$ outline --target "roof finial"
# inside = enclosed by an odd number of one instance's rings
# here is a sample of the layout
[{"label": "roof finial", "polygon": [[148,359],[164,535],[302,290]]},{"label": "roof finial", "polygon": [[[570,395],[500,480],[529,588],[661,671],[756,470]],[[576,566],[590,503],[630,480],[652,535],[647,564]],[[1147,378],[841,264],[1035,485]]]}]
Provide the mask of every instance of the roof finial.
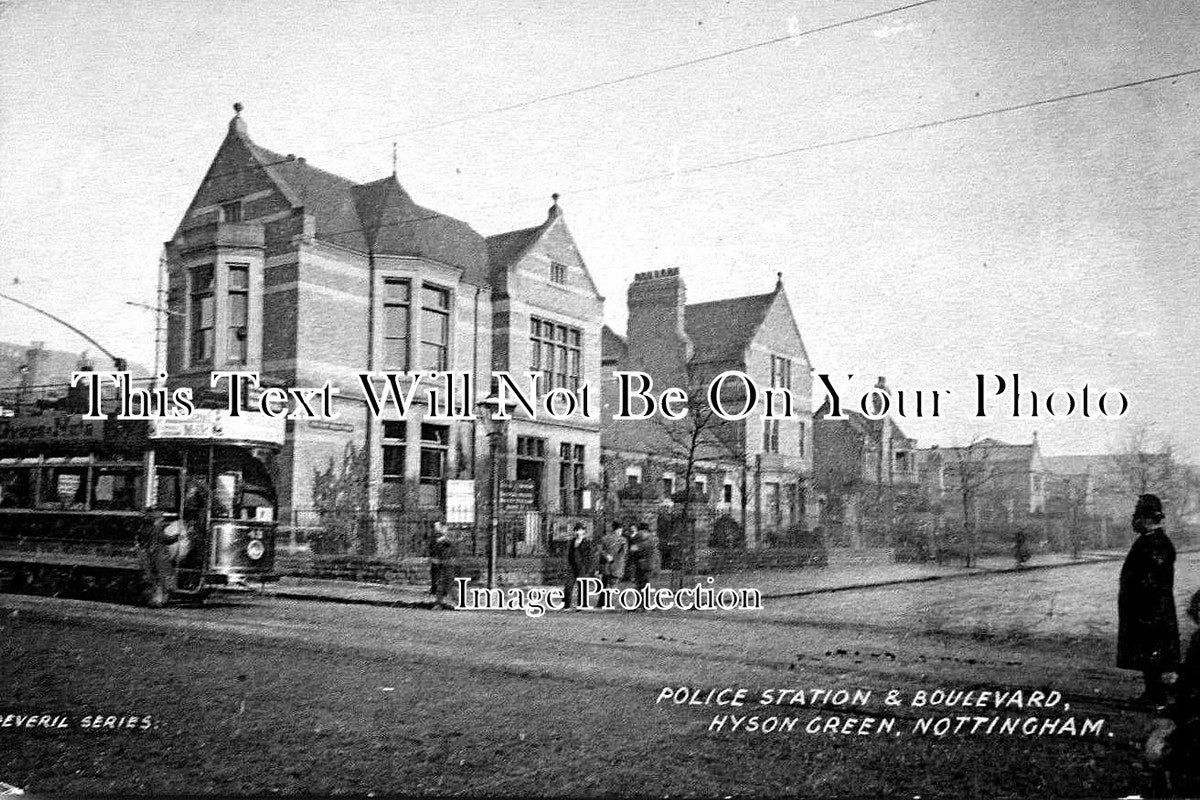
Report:
[{"label": "roof finial", "polygon": [[244,135],[246,134],[246,126],[245,122],[240,116],[244,106],[240,102],[236,102],[232,105],[235,111],[235,115],[231,120],[229,124],[229,132]]},{"label": "roof finial", "polygon": [[397,174],[397,142],[393,140],[392,147],[392,175],[394,179]]},{"label": "roof finial", "polygon": [[560,195],[556,192],[552,194],[552,205],[549,210],[549,218],[553,219],[561,214],[561,210],[558,204],[558,202]]},{"label": "roof finial", "polygon": [[782,289],[783,284],[782,279],[782,275],[783,275],[782,271],[777,271],[777,281],[776,288],[777,290]]}]

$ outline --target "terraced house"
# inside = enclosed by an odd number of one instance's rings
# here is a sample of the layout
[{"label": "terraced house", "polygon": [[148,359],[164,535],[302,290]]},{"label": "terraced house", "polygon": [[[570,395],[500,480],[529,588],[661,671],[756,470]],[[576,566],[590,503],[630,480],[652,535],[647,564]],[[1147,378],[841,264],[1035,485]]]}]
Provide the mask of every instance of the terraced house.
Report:
[{"label": "terraced house", "polygon": [[[169,293],[168,371],[174,384],[205,388],[212,370],[258,370],[267,382],[285,386],[318,386],[330,380],[342,393],[333,399],[338,419],[291,420],[277,470],[282,519],[301,526],[319,509],[331,506],[382,516],[435,518],[446,512],[448,480],[475,478],[480,518],[488,513],[491,445],[486,421],[432,419],[422,391],[403,420],[394,406],[371,414],[356,374],[365,371],[468,373],[475,378],[476,400],[487,392],[491,370],[536,371],[544,376],[542,387],[598,385],[602,304],[556,201],[544,223],[487,239],[464,222],[417,205],[394,174],[363,184],[313,167],[303,159],[270,151],[252,142],[239,108],[213,161],[166,249]],[[536,488],[528,522],[531,546],[542,534],[543,517],[581,509],[585,487],[599,478],[600,420],[554,423],[518,420],[495,431],[499,477],[532,479]],[[403,542],[378,541],[380,555],[403,548]]]}]

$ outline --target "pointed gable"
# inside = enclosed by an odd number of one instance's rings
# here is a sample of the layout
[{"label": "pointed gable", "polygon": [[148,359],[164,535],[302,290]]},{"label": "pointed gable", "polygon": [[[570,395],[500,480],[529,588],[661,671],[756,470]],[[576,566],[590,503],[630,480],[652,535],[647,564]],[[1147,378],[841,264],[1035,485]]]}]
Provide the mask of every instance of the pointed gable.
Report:
[{"label": "pointed gable", "polygon": [[[543,266],[546,275],[549,275],[551,263],[560,263],[567,267],[568,273],[560,283],[565,287],[583,291],[599,298],[599,294],[580,252],[567,226],[558,202],[558,195],[553,195],[554,202],[549,211],[546,219],[541,225],[494,235],[487,238],[488,259],[491,284],[500,296],[507,294],[511,273],[522,267],[541,274]],[[527,258],[536,253],[540,258],[537,268],[525,263]]]}]

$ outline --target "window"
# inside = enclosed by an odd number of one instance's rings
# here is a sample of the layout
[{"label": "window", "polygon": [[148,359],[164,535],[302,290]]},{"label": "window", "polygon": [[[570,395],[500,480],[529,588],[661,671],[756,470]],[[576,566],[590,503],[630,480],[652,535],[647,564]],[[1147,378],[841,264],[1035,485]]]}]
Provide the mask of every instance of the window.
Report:
[{"label": "window", "polygon": [[541,372],[543,379],[543,390],[548,391],[555,388],[565,387],[573,392],[577,391],[582,381],[581,344],[582,335],[579,329],[536,318],[531,318],[531,347],[530,372]]},{"label": "window", "polygon": [[703,475],[695,476],[693,487],[695,493],[701,498],[707,498],[707,476]]},{"label": "window", "polygon": [[733,491],[734,487],[731,482],[725,482],[723,486],[722,498],[722,502],[728,505],[733,503]]},{"label": "window", "polygon": [[0,471],[0,508],[28,508],[32,506],[34,482],[33,471],[29,469],[13,469]]},{"label": "window", "polygon": [[190,275],[191,287],[190,291],[191,313],[191,361],[195,363],[209,361],[213,358],[214,336],[214,328],[213,267],[209,265],[192,270]]},{"label": "window", "polygon": [[383,364],[384,370],[407,371],[409,367],[410,286],[409,280],[388,278],[384,280],[383,305],[383,321],[384,343]]},{"label": "window", "polygon": [[227,223],[239,223],[243,221],[243,204],[241,200],[229,202],[221,205],[221,221]]},{"label": "window", "polygon": [[419,477],[419,502],[422,507],[443,507],[445,498],[445,483],[449,442],[449,426],[421,424],[420,470]]},{"label": "window", "polygon": [[550,267],[550,279],[552,282],[561,284],[566,282],[567,269],[566,265],[556,262],[551,262]]},{"label": "window", "polygon": [[422,290],[421,355],[420,370],[442,371],[448,369],[449,323],[450,294],[449,290],[427,285],[423,285]]},{"label": "window", "polygon": [[248,290],[249,292],[248,264],[229,264],[228,302],[229,324],[227,345],[228,361],[245,363],[247,359]]},{"label": "window", "polygon": [[779,453],[779,440],[780,420],[764,420],[763,433],[763,451],[769,453]]},{"label": "window", "polygon": [[517,436],[517,455],[522,458],[527,458],[544,460],[546,453],[546,440],[541,438],[526,436]]},{"label": "window", "polygon": [[807,435],[806,425],[803,421],[798,423],[799,431],[799,450],[798,455],[802,457],[806,455],[806,433]]},{"label": "window", "polygon": [[86,479],[87,467],[51,467],[43,469],[40,482],[41,494],[38,505],[55,507],[79,509],[85,508],[88,492]]},{"label": "window", "polygon": [[661,480],[662,493],[664,498],[670,498],[674,495],[675,489],[675,483],[676,477],[673,472],[668,471],[663,473]]},{"label": "window", "polygon": [[773,355],[771,357],[771,386],[787,389],[791,390],[791,363],[790,359]]},{"label": "window", "polygon": [[642,479],[642,473],[641,466],[628,466],[625,471],[626,482],[626,486],[633,487],[641,485]]},{"label": "window", "polygon": [[567,443],[560,443],[560,450],[559,487],[560,495],[560,509],[562,513],[571,514],[578,514],[582,509],[582,497],[584,489],[584,471],[585,449],[583,445],[575,445]]},{"label": "window", "polygon": [[401,505],[403,501],[403,485],[405,470],[406,444],[406,423],[402,421],[383,421],[382,426],[382,484],[380,502],[384,505]]}]

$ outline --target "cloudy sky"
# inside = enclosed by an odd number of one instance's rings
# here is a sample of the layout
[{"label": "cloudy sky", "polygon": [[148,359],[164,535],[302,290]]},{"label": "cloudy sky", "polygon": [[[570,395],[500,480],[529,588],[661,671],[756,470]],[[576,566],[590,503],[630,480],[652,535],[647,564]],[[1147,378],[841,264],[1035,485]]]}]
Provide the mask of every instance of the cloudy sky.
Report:
[{"label": "cloudy sky", "polygon": [[[1152,422],[1199,460],[1200,298],[1200,74],[869,138],[861,137],[1200,68],[1200,17],[1192,0],[1120,3],[1028,0],[941,0],[808,35],[794,34],[904,6],[906,0],[767,2],[328,2],[8,0],[0,13],[0,289],[60,314],[118,353],[147,364],[153,360],[153,314],[125,303],[154,303],[156,260],[223,137],[233,101],[240,101],[254,141],[361,181],[387,175],[396,142],[400,179],[419,203],[462,218],[486,235],[540,222],[555,190],[606,303],[606,320],[623,329],[625,288],[636,270],[679,266],[693,302],[770,290],[781,271],[816,371],[886,377],[895,388],[953,390],[942,419],[903,422],[922,441],[952,444],[980,434],[1027,442],[1035,429],[1047,454],[1103,451],[1121,436],[1122,424],[1088,419],[972,419],[970,372],[1020,373],[1023,389],[1124,390],[1133,407],[1126,420]],[[0,299],[0,340],[80,350],[87,344],[35,315]],[[616,83],[622,77],[780,38],[735,54]],[[540,102],[528,101],[600,83],[609,85]]]}]

